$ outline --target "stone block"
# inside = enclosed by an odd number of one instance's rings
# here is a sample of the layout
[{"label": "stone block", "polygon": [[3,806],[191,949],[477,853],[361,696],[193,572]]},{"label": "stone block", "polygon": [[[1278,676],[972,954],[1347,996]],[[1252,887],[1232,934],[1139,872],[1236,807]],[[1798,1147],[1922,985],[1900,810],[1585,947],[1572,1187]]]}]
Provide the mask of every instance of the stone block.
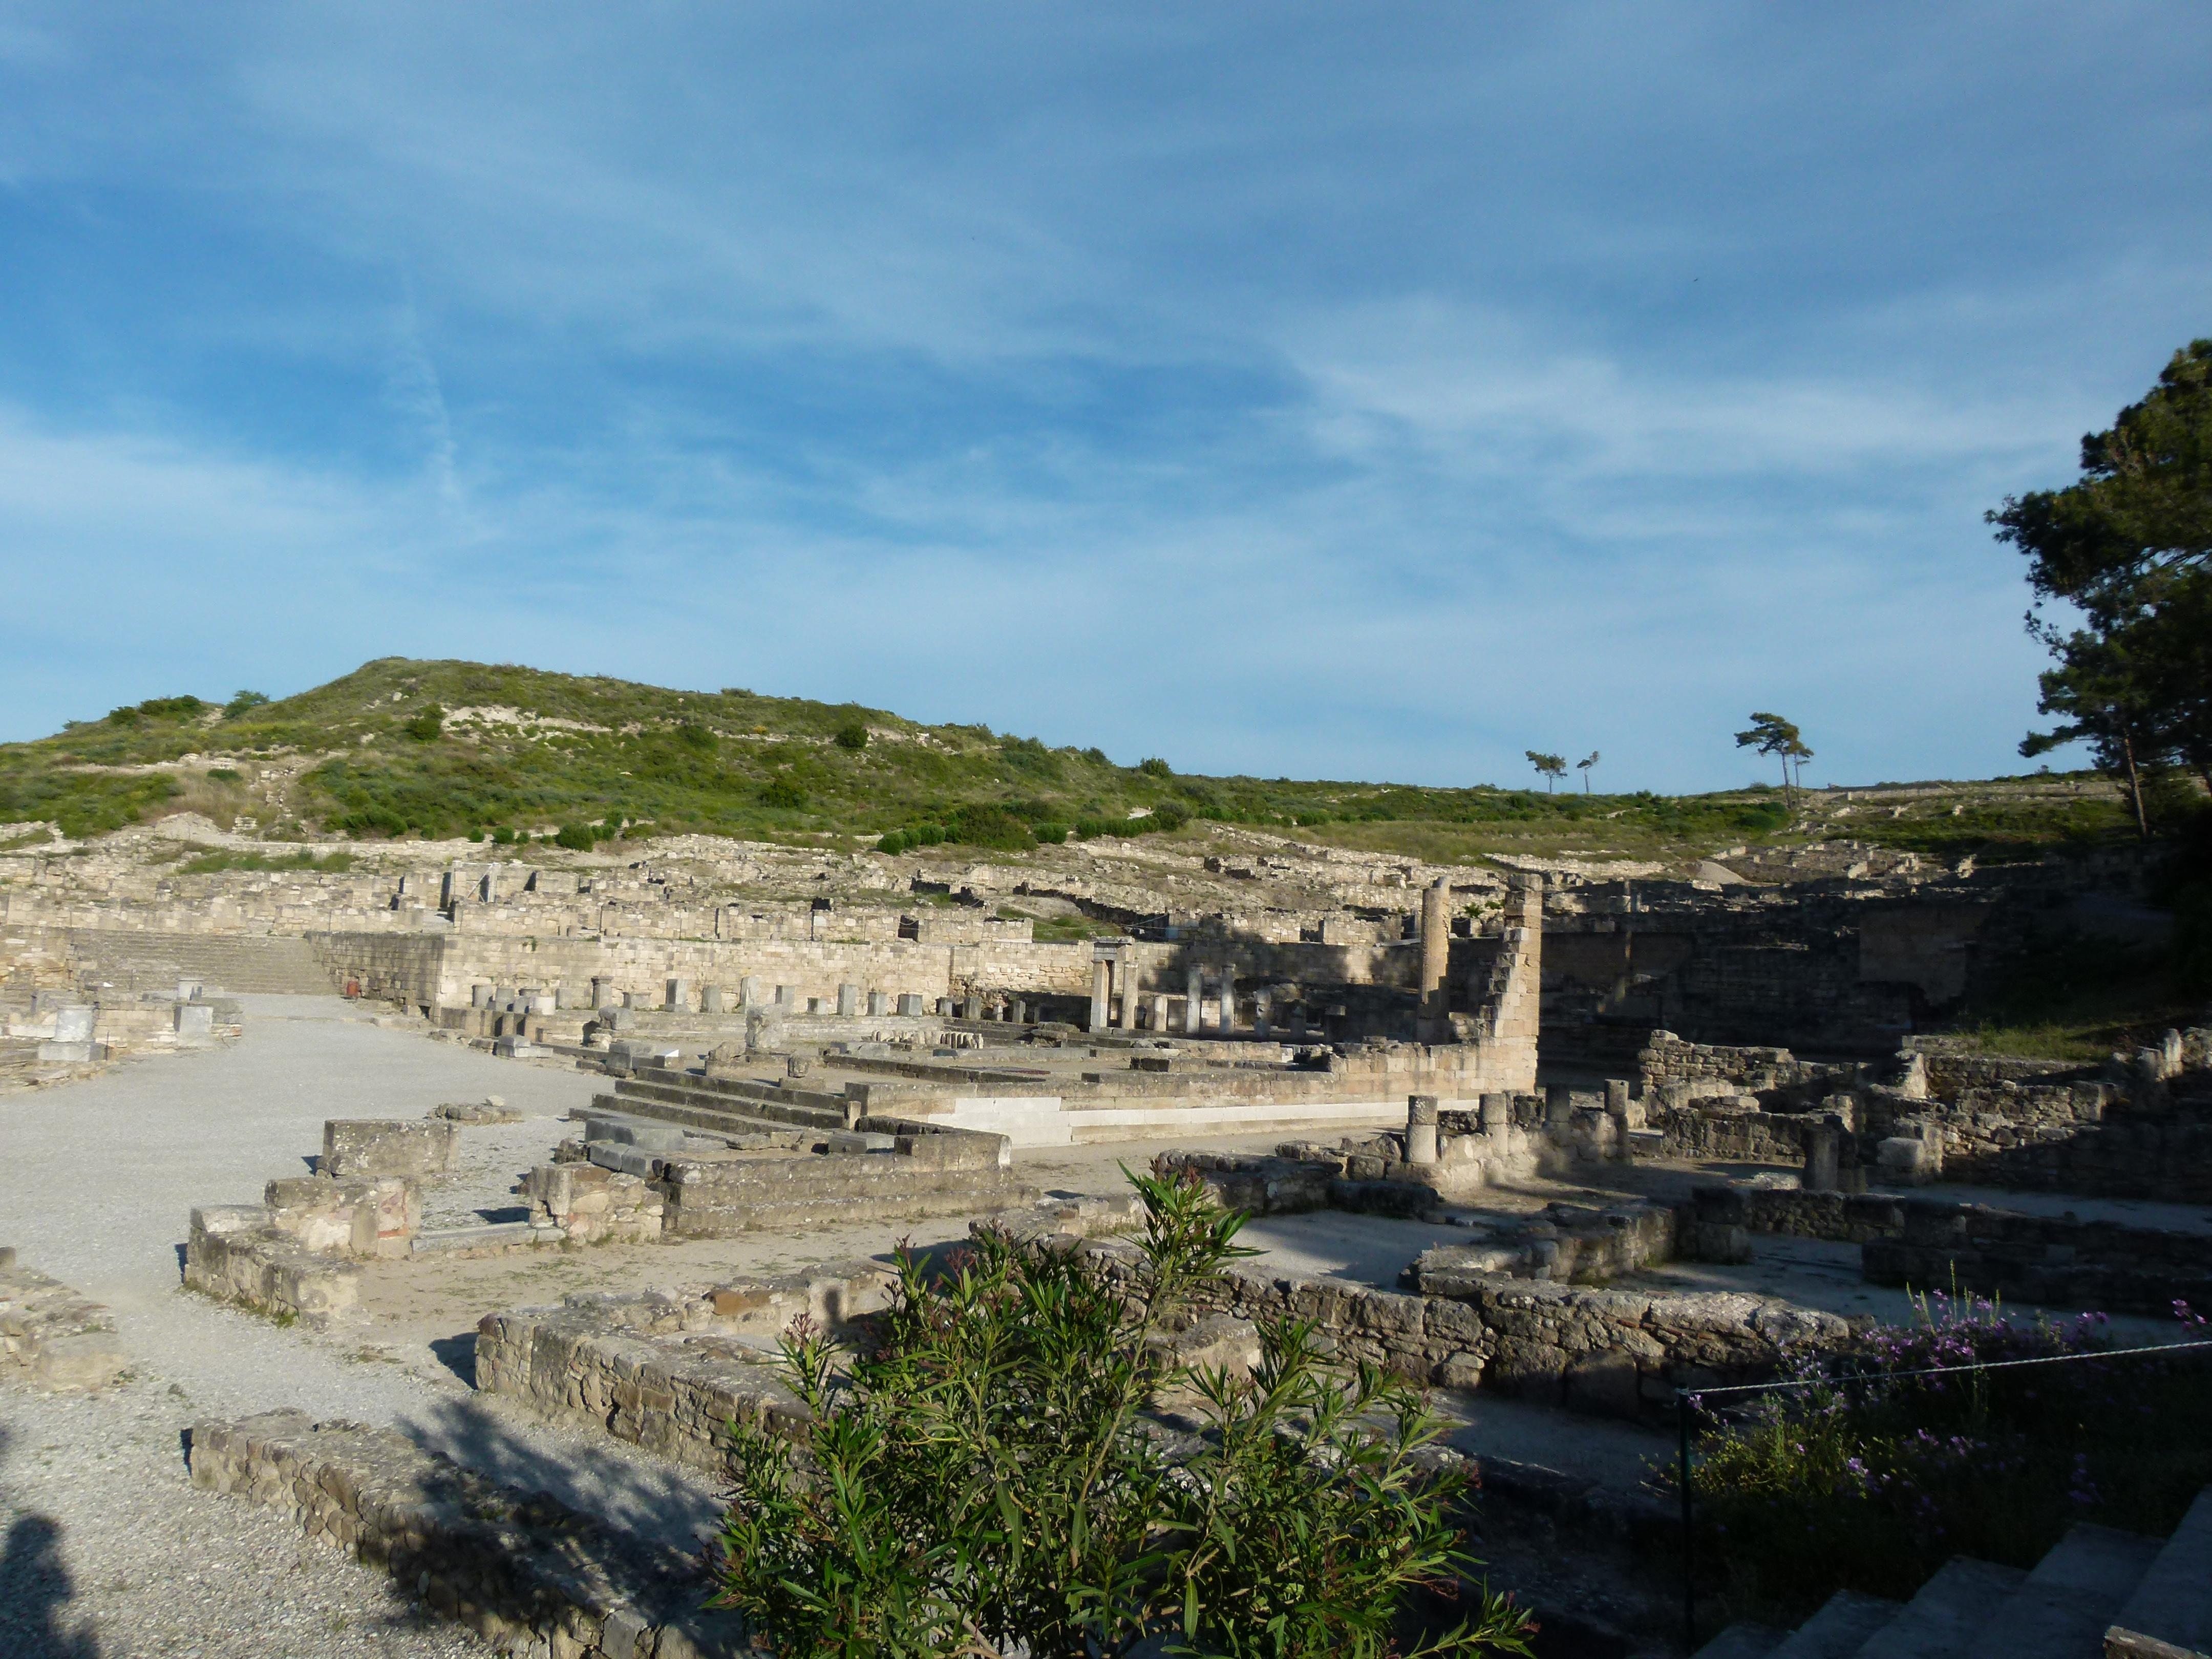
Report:
[{"label": "stone block", "polygon": [[455,1166],[459,1139],[453,1123],[443,1120],[326,1120],[319,1172],[330,1176],[430,1176],[450,1173]]},{"label": "stone block", "polygon": [[211,1038],[215,1009],[211,1005],[203,1003],[179,1002],[174,1010],[174,1028],[179,1038],[185,1040]]},{"label": "stone block", "polygon": [[1893,1184],[1917,1185],[1928,1179],[1927,1145],[1917,1138],[1892,1137],[1882,1139],[1877,1146],[1877,1165],[1884,1180]]},{"label": "stone block", "polygon": [[105,1388],[124,1370],[128,1360],[118,1337],[113,1332],[90,1332],[54,1338],[43,1344],[31,1369],[34,1384],[52,1392],[88,1392]]},{"label": "stone block", "polygon": [[586,1143],[611,1143],[647,1151],[679,1152],[684,1149],[687,1137],[682,1125],[652,1120],[622,1121],[594,1118],[586,1124]]}]

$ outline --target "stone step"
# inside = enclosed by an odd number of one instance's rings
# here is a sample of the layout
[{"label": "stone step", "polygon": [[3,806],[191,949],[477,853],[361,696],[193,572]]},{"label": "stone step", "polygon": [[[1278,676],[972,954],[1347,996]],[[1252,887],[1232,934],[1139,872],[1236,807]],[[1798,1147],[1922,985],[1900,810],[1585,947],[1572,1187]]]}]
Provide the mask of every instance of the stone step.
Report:
[{"label": "stone step", "polygon": [[2112,1621],[2118,1631],[2160,1642],[2185,1651],[2212,1653],[2212,1486],[2199,1494],[2176,1531],[2165,1543]]},{"label": "stone step", "polygon": [[1960,1557],[1948,1562],[1882,1629],[1872,1634],[1856,1650],[1856,1659],[1964,1659],[1984,1627],[2026,1582],[2028,1575],[2016,1569]]},{"label": "stone step", "polygon": [[[411,1244],[414,1254],[431,1254],[445,1251],[503,1247],[538,1242],[540,1232],[527,1221],[490,1223],[441,1229],[417,1233]],[[557,1242],[562,1236],[559,1228],[549,1228],[542,1235],[548,1241]]]},{"label": "stone step", "polygon": [[291,935],[207,934],[112,929],[71,929],[70,934],[71,956],[93,978],[127,988],[163,988],[185,977],[201,979],[232,993],[332,995],[340,988],[307,939]]},{"label": "stone step", "polygon": [[1983,1627],[1966,1650],[1969,1659],[2094,1659],[2101,1652],[2103,1632],[2142,1581],[2160,1548],[2160,1540],[2106,1527],[2084,1523],[2073,1526],[2032,1571],[2019,1589]]},{"label": "stone step", "polygon": [[841,1129],[846,1126],[842,1106],[829,1104],[830,1097],[817,1095],[811,1102],[774,1097],[792,1093],[751,1083],[683,1078],[680,1074],[658,1071],[647,1076],[617,1079],[614,1092],[627,1103],[623,1109],[635,1109],[638,1104],[649,1102],[696,1109],[739,1114],[802,1127]]},{"label": "stone step", "polygon": [[1860,1652],[1871,1638],[1889,1625],[1902,1608],[1902,1603],[1847,1589],[1838,1592],[1774,1651],[1773,1659],[1848,1659]]},{"label": "stone step", "polygon": [[1757,1624],[1744,1623],[1729,1626],[1698,1650],[1693,1659],[1762,1659],[1772,1654],[1785,1638],[1785,1632]]},{"label": "stone step", "polygon": [[595,1096],[589,1115],[670,1124],[707,1134],[744,1136],[764,1133],[790,1133],[801,1127],[811,1129],[815,1126],[795,1126],[788,1122],[758,1116],[729,1107],[684,1104],[603,1093]]}]

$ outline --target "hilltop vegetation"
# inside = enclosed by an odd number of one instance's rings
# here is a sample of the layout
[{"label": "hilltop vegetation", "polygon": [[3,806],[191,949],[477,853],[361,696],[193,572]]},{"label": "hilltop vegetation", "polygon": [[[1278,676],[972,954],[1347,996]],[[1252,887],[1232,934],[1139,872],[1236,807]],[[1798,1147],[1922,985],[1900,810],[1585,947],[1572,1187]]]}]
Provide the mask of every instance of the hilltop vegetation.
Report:
[{"label": "hilltop vegetation", "polygon": [[0,820],[52,819],[71,836],[99,832],[188,806],[223,820],[250,812],[271,836],[553,837],[578,848],[636,827],[787,841],[837,836],[882,839],[888,849],[950,841],[1012,850],[1067,836],[1173,834],[1208,822],[1253,825],[1313,841],[1443,859],[1511,850],[1669,858],[1831,834],[1948,856],[1974,850],[2032,856],[2051,844],[2094,842],[2124,832],[2121,809],[2108,791],[2050,798],[1982,787],[1955,815],[1951,797],[1866,818],[1848,818],[1814,793],[1794,816],[1778,791],[1765,787],[1688,798],[1178,775],[1162,760],[1118,766],[1097,749],[1058,748],[980,726],[925,726],[883,710],[727,690],[694,693],[517,667],[386,659],[290,699],[161,697],[70,726],[52,738],[0,746]]}]

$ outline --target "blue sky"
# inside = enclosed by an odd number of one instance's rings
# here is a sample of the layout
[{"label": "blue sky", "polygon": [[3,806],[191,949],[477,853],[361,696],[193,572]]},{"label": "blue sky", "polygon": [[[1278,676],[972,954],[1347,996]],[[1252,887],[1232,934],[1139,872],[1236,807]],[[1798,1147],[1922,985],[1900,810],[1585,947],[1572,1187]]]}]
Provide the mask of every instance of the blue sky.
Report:
[{"label": "blue sky", "polygon": [[1757,775],[1729,737],[1754,708],[1796,718],[1818,754],[1812,781],[2002,773],[2035,713],[2019,563],[1980,520],[2005,493],[2070,478],[2076,447],[2212,317],[2212,9],[2200,4],[1341,6],[24,5],[0,3],[0,732],[24,738],[150,695],[301,690],[378,655],[455,656],[864,702],[1218,773],[1522,781],[1525,748],[1602,753],[1600,787],[1705,789]]}]

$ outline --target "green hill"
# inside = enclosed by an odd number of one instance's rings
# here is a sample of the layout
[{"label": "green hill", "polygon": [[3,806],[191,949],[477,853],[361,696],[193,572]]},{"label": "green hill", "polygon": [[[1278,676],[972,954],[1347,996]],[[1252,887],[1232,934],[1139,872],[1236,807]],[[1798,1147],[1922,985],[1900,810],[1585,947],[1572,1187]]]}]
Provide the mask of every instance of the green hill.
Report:
[{"label": "green hill", "polygon": [[2048,799],[2048,792],[1971,785],[1971,818],[1945,800],[1879,818],[1829,818],[1818,794],[1794,817],[1771,787],[1680,798],[1178,775],[1158,760],[1118,767],[1097,749],[1060,748],[981,726],[925,726],[882,710],[730,690],[690,692],[502,665],[384,659],[295,697],[214,703],[187,696],[150,700],[33,742],[0,745],[0,821],[51,820],[78,836],[190,806],[223,821],[250,812],[273,837],[313,830],[362,837],[553,837],[582,847],[633,826],[785,841],[896,836],[893,845],[946,840],[1014,850],[1065,835],[1192,834],[1209,820],[1294,832],[1299,839],[1449,860],[1511,850],[1675,857],[1831,833],[1946,855],[1972,850],[2027,856],[2054,843],[2100,841],[2123,831],[2118,805],[2101,796]]}]

